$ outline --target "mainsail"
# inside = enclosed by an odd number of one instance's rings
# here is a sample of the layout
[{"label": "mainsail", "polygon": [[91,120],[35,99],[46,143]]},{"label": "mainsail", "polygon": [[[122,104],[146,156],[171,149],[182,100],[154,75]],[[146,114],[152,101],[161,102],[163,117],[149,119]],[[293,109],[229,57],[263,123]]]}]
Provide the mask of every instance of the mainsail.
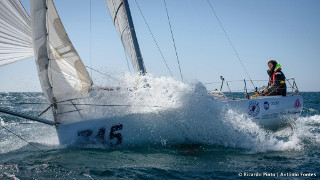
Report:
[{"label": "mainsail", "polygon": [[120,37],[125,50],[129,56],[136,71],[140,72],[141,73],[145,75],[146,71],[143,60],[140,50],[135,31],[133,24],[131,15],[128,2],[127,0],[105,0],[109,10],[112,19],[118,33]]},{"label": "mainsail", "polygon": [[1,0],[0,3],[0,66],[2,66],[15,62],[19,60],[25,59],[33,56],[33,46],[31,36],[31,28],[30,17],[24,9],[19,0]]},{"label": "mainsail", "polygon": [[56,101],[64,101],[76,97],[80,94],[87,93],[92,84],[92,81],[83,63],[71,42],[63,26],[52,0],[31,0],[30,2],[32,37],[34,45],[34,55],[42,88],[45,95],[49,102],[53,103]]}]

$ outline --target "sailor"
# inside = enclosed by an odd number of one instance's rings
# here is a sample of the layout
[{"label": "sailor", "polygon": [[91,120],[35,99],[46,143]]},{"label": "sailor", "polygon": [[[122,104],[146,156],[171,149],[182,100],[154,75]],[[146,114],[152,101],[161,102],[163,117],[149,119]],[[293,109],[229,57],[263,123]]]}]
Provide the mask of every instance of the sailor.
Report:
[{"label": "sailor", "polygon": [[269,70],[267,70],[269,77],[268,87],[263,91],[262,95],[268,96],[273,95],[279,95],[286,96],[286,91],[287,89],[285,81],[286,80],[285,76],[281,70],[281,64],[278,63],[274,60],[270,60],[268,63]]}]

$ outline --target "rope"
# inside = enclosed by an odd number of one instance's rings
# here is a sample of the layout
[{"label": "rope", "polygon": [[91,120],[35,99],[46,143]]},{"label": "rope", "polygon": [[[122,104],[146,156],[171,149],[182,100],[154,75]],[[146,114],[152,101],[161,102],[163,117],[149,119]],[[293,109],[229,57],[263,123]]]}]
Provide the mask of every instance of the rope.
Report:
[{"label": "rope", "polygon": [[112,76],[106,74],[99,71],[88,66],[85,66],[88,68],[92,70],[105,76],[109,78],[119,82],[124,82],[120,80],[112,77]]},{"label": "rope", "polygon": [[[62,101],[56,102],[57,104],[69,101],[72,103],[70,104],[60,104],[63,105],[71,105],[73,106],[78,105],[82,106],[80,105],[89,106],[108,106],[112,107],[123,106],[134,106],[145,107],[143,106],[148,107],[156,107],[169,108],[167,107],[161,106],[157,106],[141,105],[115,105],[99,104],[80,104],[72,102],[72,100],[78,100],[79,98],[74,98],[76,99],[70,99]],[[29,103],[25,102],[27,103],[10,103],[13,104],[49,104],[47,103]],[[47,111],[47,109],[48,109],[53,105],[51,104],[45,111]],[[85,98],[80,98],[81,99],[87,99]],[[42,112],[41,114],[43,114]]]},{"label": "rope", "polygon": [[171,25],[169,16],[167,7],[166,2],[166,0],[163,0],[164,2],[167,16],[170,28],[170,31],[172,36],[173,44],[174,44],[175,52],[177,59],[178,64],[180,72],[180,75],[183,82],[183,78],[181,69],[178,55],[176,46],[175,41],[172,30],[172,26]]},{"label": "rope", "polygon": [[280,85],[281,87],[281,83],[278,87],[269,93],[264,96],[266,96],[270,95],[272,93],[276,90],[279,89]]},{"label": "rope", "polygon": [[67,111],[58,113],[56,114],[63,114],[75,112],[79,112],[79,113],[82,119],[82,116],[80,112],[80,111],[84,109],[78,109],[76,110]]},{"label": "rope", "polygon": [[16,102],[10,102],[10,101],[7,103],[1,103],[1,105],[5,105],[16,104],[24,105],[25,103],[27,105],[32,104],[36,104],[41,105],[39,104],[44,104],[48,105],[50,103],[38,103],[24,102],[18,102],[14,103]]},{"label": "rope", "polygon": [[[76,98],[64,100],[59,101],[55,102],[58,104],[59,103],[67,102],[73,100],[79,100],[84,99],[88,99],[88,97],[83,97],[85,98]],[[53,104],[52,103],[52,105],[53,105]]]},{"label": "rope", "polygon": [[95,106],[110,107],[128,107],[132,106],[145,107],[155,107],[159,108],[157,107],[164,108],[168,108],[170,107],[158,106],[142,105],[115,105],[99,104],[78,104],[74,103],[72,104],[61,104],[64,105],[68,105],[75,106],[73,105],[84,106]]},{"label": "rope", "polygon": [[173,77],[172,73],[167,63],[161,50],[151,30],[147,22],[145,17],[142,12],[142,10],[141,10],[139,5],[138,4],[137,0],[135,0],[135,2],[140,12],[140,13],[142,16],[146,25],[147,25],[149,31],[158,49],[158,51],[159,51],[166,66],[171,76]]},{"label": "rope", "polygon": [[80,112],[81,109],[78,109],[77,105],[76,107],[76,103],[75,105],[71,99],[70,101],[75,108],[77,112],[78,111],[79,114],[81,118],[83,118]]},{"label": "rope", "polygon": [[[90,26],[89,24],[90,28],[90,51],[89,49],[90,53],[90,58],[89,56],[90,62],[90,66],[92,67],[92,8],[91,4],[92,6],[91,0],[90,1]],[[91,68],[90,74],[91,72],[91,75],[90,75],[92,79],[92,70]]]},{"label": "rope", "polygon": [[28,12],[27,12],[25,8],[22,4],[20,0],[19,1],[20,5],[22,6],[25,12],[29,17],[30,19],[30,16]]},{"label": "rope", "polygon": [[[157,106],[141,105],[105,105],[101,104],[103,105],[97,104],[78,104],[72,103],[74,104],[63,104],[61,105],[77,106],[75,105],[82,106],[80,105],[85,106],[95,106],[100,107],[98,106],[103,107],[129,107],[133,106],[144,107],[162,108],[169,108],[171,107]],[[82,117],[81,113],[80,112],[81,110],[85,110],[83,109],[79,109],[75,110],[69,111],[58,113],[56,114],[63,114],[75,112],[79,112],[80,116]]]},{"label": "rope", "polygon": [[[227,82],[243,82],[243,80],[233,80],[231,81],[224,81]],[[206,84],[211,84],[222,83],[220,82],[211,82],[207,83],[203,83]],[[258,82],[261,81],[259,82],[264,81],[269,81],[267,80],[251,80],[252,82],[256,81]]]},{"label": "rope", "polygon": [[48,107],[39,114],[38,117],[42,116],[43,114],[49,110],[52,106],[51,104],[49,107]]},{"label": "rope", "polygon": [[291,96],[295,94],[298,94],[294,92],[295,93],[292,93],[288,95],[285,96]]},{"label": "rope", "polygon": [[221,27],[229,42],[233,50],[242,66],[245,72],[249,78],[254,88],[256,87],[251,79],[251,78],[246,69],[240,57],[233,44],[226,31],[217,15],[214,9],[209,0],[207,0],[208,3],[211,8],[211,9],[218,21]]},{"label": "rope", "polygon": [[40,149],[26,140],[19,135],[15,133],[1,124],[0,125],[1,127],[5,129],[9,132],[11,133],[17,137],[22,140],[36,149],[42,152],[43,154],[44,152],[44,151]]}]

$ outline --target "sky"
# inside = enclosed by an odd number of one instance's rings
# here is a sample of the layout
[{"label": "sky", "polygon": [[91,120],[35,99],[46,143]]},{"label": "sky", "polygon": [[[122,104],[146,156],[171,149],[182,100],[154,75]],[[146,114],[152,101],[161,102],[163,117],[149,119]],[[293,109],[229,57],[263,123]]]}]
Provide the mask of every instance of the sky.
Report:
[{"label": "sky", "polygon": [[[215,11],[252,80],[267,80],[267,62],[273,58],[282,64],[282,69],[287,78],[295,78],[300,91],[320,91],[320,0],[210,0]],[[232,48],[219,23],[206,0],[166,0],[167,5],[184,81],[188,83],[193,83],[200,81],[204,83],[219,82],[221,74],[228,81],[249,79]],[[104,0],[91,0],[91,61],[90,57],[90,0],[54,0],[58,13],[73,44],[85,64],[107,74],[119,74],[133,70],[128,68],[126,59],[121,42],[111,20],[107,7]],[[157,77],[170,75],[138,8],[136,3],[137,1],[159,46],[172,72],[175,79],[181,81],[180,75],[165,8],[163,0],[128,0],[130,7],[139,44],[147,71]],[[34,58],[30,58],[2,67],[0,71],[0,92],[26,92],[41,91]],[[238,91],[243,89],[243,82],[229,83],[232,90]],[[93,80],[103,84],[103,77],[92,71]],[[30,5],[29,0],[20,0],[29,13]],[[207,84],[209,90],[221,87],[219,83]],[[263,85],[267,82],[259,83],[255,86]]]}]

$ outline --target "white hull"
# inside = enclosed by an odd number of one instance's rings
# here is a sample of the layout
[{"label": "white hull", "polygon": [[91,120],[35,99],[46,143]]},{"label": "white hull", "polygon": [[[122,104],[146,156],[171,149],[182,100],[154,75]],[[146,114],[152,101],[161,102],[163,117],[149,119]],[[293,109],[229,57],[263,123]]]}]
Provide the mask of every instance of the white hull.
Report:
[{"label": "white hull", "polygon": [[[170,111],[163,114],[151,113],[153,114],[132,114],[120,117],[96,119],[57,125],[57,132],[59,139],[61,145],[82,144],[101,144],[106,147],[126,147],[150,145],[186,143],[188,139],[192,139],[192,135],[190,135],[188,129],[195,131],[203,131],[203,126],[215,126],[214,122],[201,124],[201,118],[191,120],[181,121],[180,115]],[[298,118],[302,111],[303,103],[302,97],[297,94],[292,96],[284,97],[280,96],[260,97],[254,99],[242,100],[221,100],[225,103],[232,109],[238,113],[245,114],[260,126],[267,129],[275,130],[284,127]],[[203,132],[199,132],[201,137]]]},{"label": "white hull", "polygon": [[[150,115],[146,114],[142,116],[136,114],[132,114],[122,117],[106,118],[76,122],[73,123],[61,124],[57,126],[57,132],[59,139],[61,145],[80,144],[101,144],[106,147],[111,147],[115,146],[126,147],[139,146],[155,144],[163,144],[167,142],[183,142],[181,129],[177,128],[179,125],[170,120],[166,120],[165,122],[161,121],[162,117],[155,114]],[[153,118],[153,122],[149,120]],[[171,119],[175,121],[175,118]]]},{"label": "white hull", "polygon": [[266,129],[273,130],[281,129],[281,128],[293,123],[300,115],[302,111],[303,107],[303,98],[299,95],[294,95],[292,96],[262,96],[246,100],[229,100],[225,101],[232,109],[236,110],[240,113],[246,114],[256,123],[260,126]]}]

